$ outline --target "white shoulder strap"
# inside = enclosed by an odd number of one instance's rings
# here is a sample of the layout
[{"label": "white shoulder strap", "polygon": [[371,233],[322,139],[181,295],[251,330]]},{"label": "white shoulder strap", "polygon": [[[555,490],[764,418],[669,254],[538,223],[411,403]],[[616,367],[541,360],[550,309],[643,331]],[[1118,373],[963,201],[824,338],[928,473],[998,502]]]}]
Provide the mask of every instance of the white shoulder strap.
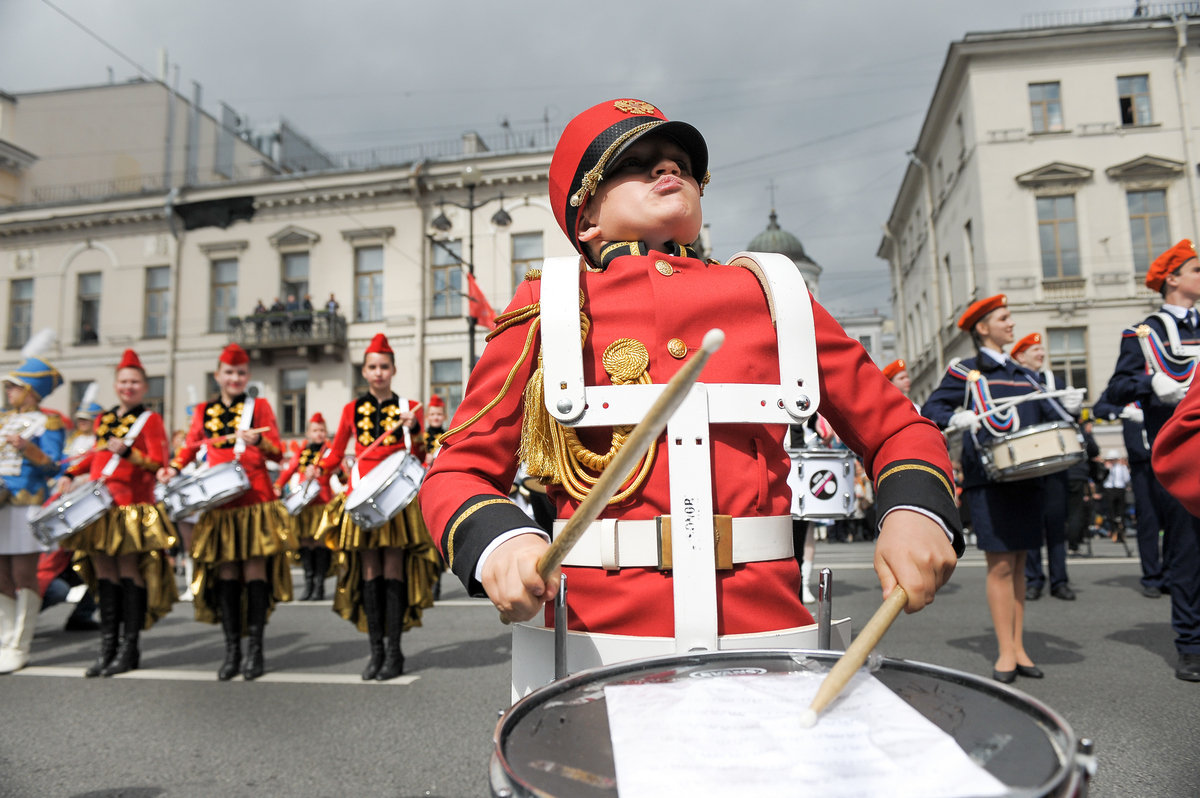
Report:
[{"label": "white shoulder strap", "polygon": [[1161,310],[1152,314],[1161,321],[1166,331],[1168,339],[1168,345],[1172,355],[1182,358],[1194,358],[1200,356],[1200,346],[1193,345],[1183,346],[1179,335],[1177,319],[1170,313]]},{"label": "white shoulder strap", "polygon": [[[127,448],[131,447],[134,442],[144,427],[151,414],[151,411],[143,411],[137,418],[131,426],[128,432],[121,441]],[[114,456],[109,459],[101,475],[104,477],[110,476],[115,470],[120,461],[120,457]]]},{"label": "white shoulder strap", "polygon": [[544,400],[548,412],[561,423],[570,424],[582,416],[586,402],[579,320],[579,257],[546,258],[542,269],[540,302],[541,334],[544,374]]},{"label": "white shoulder strap", "polygon": [[[243,410],[239,418],[238,431],[243,431],[248,430],[252,427],[255,402],[254,396],[247,396],[243,403]],[[235,457],[239,457],[245,451],[246,447],[245,441],[238,437],[234,447]]]}]

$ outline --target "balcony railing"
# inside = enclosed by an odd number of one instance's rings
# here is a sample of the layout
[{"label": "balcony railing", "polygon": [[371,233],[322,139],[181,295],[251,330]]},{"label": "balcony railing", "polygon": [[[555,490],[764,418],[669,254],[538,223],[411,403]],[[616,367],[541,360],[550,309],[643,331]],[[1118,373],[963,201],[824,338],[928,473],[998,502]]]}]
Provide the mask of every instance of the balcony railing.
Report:
[{"label": "balcony railing", "polygon": [[322,311],[299,311],[260,313],[229,318],[229,339],[247,349],[273,350],[302,347],[331,346],[344,349],[346,342],[346,319],[339,314]]}]

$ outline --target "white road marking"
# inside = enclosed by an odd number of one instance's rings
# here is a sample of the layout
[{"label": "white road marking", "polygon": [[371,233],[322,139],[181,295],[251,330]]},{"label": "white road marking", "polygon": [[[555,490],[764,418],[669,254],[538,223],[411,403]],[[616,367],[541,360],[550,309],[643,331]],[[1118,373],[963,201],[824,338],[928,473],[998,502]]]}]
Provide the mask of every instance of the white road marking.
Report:
[{"label": "white road marking", "polygon": [[[407,675],[383,682],[362,680],[360,676],[353,674],[308,673],[280,671],[267,673],[253,681],[278,684],[363,685],[378,685],[407,686],[419,679],[418,675]],[[136,670],[110,677],[114,679],[133,679],[163,681],[216,681],[215,670],[160,669],[148,668]],[[30,666],[15,672],[15,675],[52,677],[81,678],[85,669],[56,666]]]}]

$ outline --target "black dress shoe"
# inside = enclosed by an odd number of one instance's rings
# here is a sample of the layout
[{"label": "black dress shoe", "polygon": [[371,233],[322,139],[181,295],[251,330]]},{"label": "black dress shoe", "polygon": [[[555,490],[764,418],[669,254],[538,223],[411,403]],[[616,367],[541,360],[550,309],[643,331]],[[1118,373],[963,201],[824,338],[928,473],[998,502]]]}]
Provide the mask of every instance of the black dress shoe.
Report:
[{"label": "black dress shoe", "polygon": [[1036,666],[1025,666],[1017,663],[1016,670],[1017,675],[1028,678],[1039,679],[1043,678],[1044,674],[1042,670]]},{"label": "black dress shoe", "polygon": [[1163,596],[1163,591],[1161,588],[1153,586],[1144,586],[1142,589],[1142,595],[1148,598],[1159,598]]},{"label": "black dress shoe", "polygon": [[1012,684],[1016,680],[1018,672],[1017,669],[1006,671],[993,670],[992,679],[1004,684]]},{"label": "black dress shoe", "polygon": [[1040,599],[1042,592],[1042,587],[1027,586],[1025,593],[1025,597],[1027,601],[1034,601]]},{"label": "black dress shoe", "polygon": [[1076,600],[1076,595],[1069,585],[1065,584],[1062,584],[1052,588],[1051,593],[1052,596],[1061,600],[1072,601]]},{"label": "black dress shoe", "polygon": [[1176,678],[1187,681],[1200,682],[1200,654],[1195,654],[1181,653],[1175,673]]}]

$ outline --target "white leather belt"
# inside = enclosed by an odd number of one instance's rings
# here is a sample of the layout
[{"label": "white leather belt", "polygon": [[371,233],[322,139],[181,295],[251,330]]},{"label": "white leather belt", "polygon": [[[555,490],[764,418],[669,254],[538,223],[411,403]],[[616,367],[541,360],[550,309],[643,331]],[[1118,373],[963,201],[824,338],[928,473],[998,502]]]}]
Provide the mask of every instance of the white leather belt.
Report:
[{"label": "white leather belt", "polygon": [[[653,567],[665,570],[671,568],[670,545],[670,516],[661,516],[655,519],[635,520],[601,519],[591,524],[565,558],[563,565],[603,568],[613,570],[625,567]],[[730,568],[735,564],[791,558],[794,554],[791,516],[744,517],[714,516],[718,569]],[[559,519],[554,522],[553,533],[557,538],[567,521]]]}]

